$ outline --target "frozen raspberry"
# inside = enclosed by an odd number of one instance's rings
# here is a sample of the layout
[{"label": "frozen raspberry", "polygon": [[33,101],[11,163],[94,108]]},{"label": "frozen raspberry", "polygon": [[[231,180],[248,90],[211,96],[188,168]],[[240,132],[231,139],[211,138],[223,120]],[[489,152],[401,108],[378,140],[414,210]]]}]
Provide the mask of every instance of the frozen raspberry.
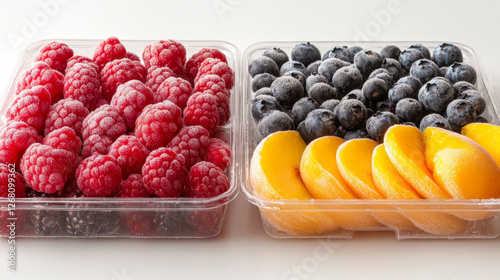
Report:
[{"label": "frozen raspberry", "polygon": [[51,106],[51,99],[50,94],[44,86],[36,86],[32,88],[25,90],[19,94],[15,100],[10,106],[6,114],[8,120],[15,120],[24,122],[36,129],[39,134],[42,131],[46,118]]},{"label": "frozen raspberry", "polygon": [[94,134],[87,138],[84,142],[82,150],[82,156],[85,158],[89,157],[96,154],[105,155],[107,155],[113,142],[114,141],[109,138]]},{"label": "frozen raspberry", "polygon": [[73,56],[73,50],[63,43],[56,42],[52,42],[40,48],[38,55],[35,59],[35,62],[42,61],[48,64],[50,68],[58,71],[64,75],[68,59]]},{"label": "frozen raspberry", "polygon": [[111,37],[101,42],[100,42],[95,51],[93,57],[93,59],[99,66],[102,70],[107,63],[117,59],[123,59],[126,55],[126,50],[123,44],[115,37]]},{"label": "frozen raspberry", "polygon": [[207,93],[212,95],[216,97],[217,107],[219,114],[219,120],[218,125],[222,126],[223,125],[224,125],[229,121],[231,113],[230,108],[229,99],[229,95],[227,94],[227,90],[223,89],[222,91],[215,91],[211,89],[206,90],[201,93]]},{"label": "frozen raspberry", "polygon": [[46,119],[45,124],[45,135],[47,135],[51,132],[55,130],[66,126],[71,128],[75,131],[78,136],[81,136],[82,123],[89,113],[89,110],[79,101],[71,99],[63,99],[52,105]]},{"label": "frozen raspberry", "polygon": [[75,155],[66,150],[53,148],[49,146],[36,143],[30,146],[26,151],[21,160],[21,170],[27,184],[36,191],[43,192],[51,194],[63,189],[68,178],[74,170]]},{"label": "frozen raspberry", "polygon": [[230,146],[225,142],[221,140],[216,138],[211,138],[208,146],[205,160],[214,164],[223,170],[224,170],[229,166],[231,157],[231,153]]},{"label": "frozen raspberry", "polygon": [[153,232],[154,225],[152,213],[145,211],[121,211],[120,216],[122,222],[128,230],[131,235],[136,236],[150,236]]},{"label": "frozen raspberry", "polygon": [[137,61],[140,62],[140,58],[139,56],[135,54],[130,52],[126,52],[125,58],[127,58],[133,61]]},{"label": "frozen raspberry", "polygon": [[[12,195],[15,195],[15,198],[22,198],[26,197],[26,188],[22,177],[13,167],[6,164],[0,163],[0,197],[12,197]],[[14,192],[10,195],[9,189],[13,188]]]},{"label": "frozen raspberry", "polygon": [[197,198],[209,198],[217,196],[225,192],[229,189],[229,181],[223,170],[218,167],[215,164],[208,162],[203,161],[196,164],[190,169],[187,181],[186,192],[186,197]]},{"label": "frozen raspberry", "polygon": [[113,157],[106,155],[94,155],[81,162],[76,171],[76,177],[78,186],[85,197],[104,197],[113,195],[121,183],[122,175],[121,169]]},{"label": "frozen raspberry", "polygon": [[181,129],[179,133],[171,140],[167,147],[171,149],[178,154],[182,154],[185,159],[185,165],[188,170],[195,164],[200,161],[204,160],[207,148],[209,144],[210,132],[204,128],[200,126],[188,126]]},{"label": "frozen raspberry", "polygon": [[217,128],[212,136],[212,138],[216,138],[221,140],[225,142],[225,143],[229,143],[228,142],[230,138],[230,135],[226,128],[221,127],[217,127]]},{"label": "frozen raspberry", "polygon": [[[81,190],[78,187],[76,180],[76,178],[69,178],[67,182],[65,187],[54,194],[57,197],[73,198],[78,197],[83,197]],[[82,161],[78,161],[78,165],[80,162]]]},{"label": "frozen raspberry", "polygon": [[171,40],[161,40],[150,45],[146,46],[143,52],[143,58],[146,68],[154,66],[162,67],[166,66],[170,68],[179,77],[183,72],[184,65],[186,60],[186,51],[183,45],[175,41]]},{"label": "frozen raspberry", "polygon": [[138,139],[151,151],[167,145],[183,126],[183,122],[181,117],[182,112],[178,106],[169,101],[167,101],[146,106],[136,121],[135,134]]},{"label": "frozen raspberry", "polygon": [[186,125],[200,125],[208,130],[212,134],[215,130],[219,122],[219,111],[217,107],[217,98],[211,94],[198,92],[192,95],[188,100],[187,106],[184,111],[184,121]]},{"label": "frozen raspberry", "polygon": [[100,98],[96,103],[93,109],[94,110],[95,110],[104,105],[109,105],[110,103],[109,101],[103,98]]},{"label": "frozen raspberry", "polygon": [[195,85],[194,89],[192,90],[195,92],[202,92],[206,90],[212,90],[216,92],[222,91],[228,95],[229,98],[230,94],[230,91],[226,88],[224,80],[220,77],[216,75],[212,74],[208,74],[201,77],[200,78]]},{"label": "frozen raspberry", "polygon": [[30,89],[36,86],[43,86],[47,89],[50,94],[52,103],[55,103],[61,99],[63,95],[63,84],[64,76],[59,72],[55,70],[50,68],[49,65],[44,62],[36,62],[31,69],[28,70],[21,75],[16,86],[16,95],[21,93],[23,90]]},{"label": "frozen raspberry", "polygon": [[214,74],[219,76],[225,81],[226,89],[231,89],[234,84],[234,73],[227,63],[219,59],[211,58],[207,58],[200,64],[199,70],[195,79],[195,84],[203,75]]},{"label": "frozen raspberry", "polygon": [[156,93],[158,88],[167,78],[172,77],[176,77],[176,75],[170,68],[166,67],[161,67],[153,66],[148,69],[148,73],[146,79],[146,85],[151,88],[151,89],[155,95]]},{"label": "frozen raspberry", "polygon": [[115,158],[116,161],[121,168],[122,172],[123,178],[127,178],[131,174],[137,173],[141,173],[142,167],[146,159],[149,154],[149,150],[134,136],[123,135],[118,138],[111,146],[109,151],[109,155]]},{"label": "frozen raspberry", "polygon": [[84,140],[85,140],[92,135],[95,134],[105,137],[109,137],[113,141],[120,136],[126,133],[127,129],[124,119],[120,115],[120,113],[116,107],[109,105],[104,105],[89,114],[84,120],[82,124],[82,135]]},{"label": "frozen raspberry", "polygon": [[98,65],[90,58],[83,56],[76,55],[68,59],[66,68],[66,72],[77,63],[81,63],[86,64],[91,67],[94,68],[97,73],[100,73],[100,69]]},{"label": "frozen raspberry", "polygon": [[102,93],[106,100],[110,101],[117,90],[118,86],[132,80],[138,80],[142,82],[145,82],[147,70],[138,62],[125,58],[115,60],[107,64],[102,70],[101,75]]},{"label": "frozen raspberry", "polygon": [[22,156],[28,147],[35,143],[40,143],[43,139],[37,132],[34,128],[23,122],[19,121],[10,121],[4,126],[0,127],[0,162],[7,164],[16,164],[16,169],[19,169],[18,164]]},{"label": "frozen raspberry", "polygon": [[144,184],[143,179],[141,174],[133,174],[127,177],[127,179],[122,181],[119,187],[118,194],[117,192],[116,197],[123,197],[121,198],[130,197],[149,197],[151,196],[147,190]]},{"label": "frozen raspberry", "polygon": [[148,157],[142,169],[143,180],[149,193],[162,197],[180,197],[184,191],[187,174],[184,157],[167,148],[159,148],[159,149],[152,151]]},{"label": "frozen raspberry", "polygon": [[88,110],[92,110],[94,108],[95,104],[101,97],[101,80],[100,75],[90,64],[82,63],[77,63],[67,70],[64,80],[64,98],[69,98],[80,101]]},{"label": "frozen raspberry", "polygon": [[150,88],[145,85],[141,82],[137,80],[132,80],[118,86],[116,93],[113,97],[110,104],[118,109],[126,124],[129,130],[134,130],[135,126],[135,122],[137,118],[141,113],[144,108],[148,105],[154,103],[154,98],[153,93]]},{"label": "frozen raspberry", "polygon": [[223,53],[216,49],[210,48],[202,48],[200,51],[192,55],[190,59],[186,62],[185,69],[185,75],[192,84],[197,75],[199,67],[204,60],[208,58],[216,58],[222,61],[227,63],[226,57]]},{"label": "frozen raspberry", "polygon": [[43,141],[42,144],[58,149],[63,149],[73,153],[76,157],[79,153],[81,148],[82,143],[80,139],[72,128],[68,127],[63,127],[53,131],[46,136]]},{"label": "frozen raspberry", "polygon": [[171,77],[165,80],[158,88],[155,95],[155,102],[161,102],[165,100],[169,100],[178,106],[183,110],[186,106],[188,98],[192,93],[192,88],[189,82],[181,78]]},{"label": "frozen raspberry", "polygon": [[187,216],[187,221],[189,226],[194,229],[196,233],[203,237],[208,237],[213,236],[217,234],[221,231],[222,222],[224,217],[225,211],[225,206],[215,208],[206,210],[196,211],[191,211]]}]

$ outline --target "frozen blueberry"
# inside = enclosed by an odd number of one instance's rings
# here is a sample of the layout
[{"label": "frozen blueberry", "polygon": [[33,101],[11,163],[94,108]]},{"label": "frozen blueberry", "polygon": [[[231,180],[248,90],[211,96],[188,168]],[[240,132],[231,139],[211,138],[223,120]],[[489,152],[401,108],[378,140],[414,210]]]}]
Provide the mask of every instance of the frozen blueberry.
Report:
[{"label": "frozen blueberry", "polygon": [[399,124],[403,125],[410,126],[417,128],[418,128],[416,124],[412,122],[403,122]]},{"label": "frozen blueberry", "polygon": [[279,77],[271,84],[271,88],[273,95],[280,103],[283,107],[287,108],[291,108],[296,101],[303,97],[304,93],[304,88],[300,81],[292,77],[288,76]]},{"label": "frozen blueberry", "polygon": [[456,62],[463,62],[463,58],[462,51],[456,46],[450,43],[442,43],[434,49],[432,58],[433,60],[439,67],[448,66]]},{"label": "frozen blueberry", "polygon": [[389,87],[384,80],[377,78],[373,78],[368,80],[363,84],[362,91],[364,95],[368,100],[377,102],[386,99],[388,96]]},{"label": "frozen blueberry", "polygon": [[338,99],[338,93],[337,89],[325,83],[316,83],[309,89],[308,94],[309,97],[315,100],[320,104],[327,100],[332,99]]},{"label": "frozen blueberry", "polygon": [[303,97],[294,104],[292,109],[291,116],[295,124],[297,126],[300,122],[304,121],[309,112],[319,108],[320,104],[313,99],[308,97]]},{"label": "frozen blueberry", "polygon": [[356,67],[357,68],[358,68],[365,79],[369,76],[371,72],[378,68],[382,65],[383,59],[378,53],[370,50],[365,50],[358,52],[354,57],[354,63]]},{"label": "frozen blueberry", "polygon": [[322,109],[330,110],[330,111],[334,112],[336,107],[337,107],[340,102],[340,100],[336,99],[329,99],[331,100],[327,100],[322,103],[319,108]]},{"label": "frozen blueberry", "polygon": [[281,131],[292,130],[294,129],[294,124],[292,119],[286,113],[277,110],[273,110],[265,114],[258,124],[258,130],[262,137],[264,138],[271,134],[275,132]]},{"label": "frozen blueberry", "polygon": [[283,109],[276,98],[272,96],[266,95],[260,95],[255,97],[252,101],[251,111],[253,119],[257,122],[261,120],[265,114],[269,113],[270,111],[277,110],[282,111]]},{"label": "frozen blueberry", "polygon": [[306,142],[308,144],[312,141],[314,140],[314,136],[313,138],[308,132],[305,127],[305,121],[303,121],[297,126],[297,130],[301,136],[305,143]]},{"label": "frozen blueberry", "polygon": [[360,89],[357,89],[353,90],[344,96],[342,99],[343,100],[355,99],[361,101],[365,106],[369,103],[368,102],[362,91]]},{"label": "frozen blueberry", "polygon": [[446,72],[448,68],[449,67],[441,67],[439,68],[440,72],[440,76],[444,77]]},{"label": "frozen blueberry", "polygon": [[366,115],[366,119],[367,119],[374,115],[375,113],[375,111],[373,109],[369,108],[367,108],[366,111],[367,112]]},{"label": "frozen blueberry", "polygon": [[301,62],[295,61],[288,61],[283,64],[280,69],[279,74],[281,76],[290,71],[294,71],[294,70],[302,72],[304,75],[309,76],[309,73],[306,68]]},{"label": "frozen blueberry", "polygon": [[296,79],[301,82],[302,86],[303,84],[304,91],[305,93],[306,85],[306,81],[307,77],[302,72],[294,70],[295,71],[289,71],[283,74],[282,76],[290,76]]},{"label": "frozen blueberry", "polygon": [[351,65],[349,63],[339,59],[335,58],[328,58],[321,63],[318,69],[318,73],[326,77],[329,84],[331,84],[333,75],[337,72],[336,71],[343,67]]},{"label": "frozen blueberry", "polygon": [[341,126],[338,126],[336,130],[333,135],[334,136],[341,138],[344,138],[345,136],[349,131],[349,130]]},{"label": "frozen blueberry", "polygon": [[389,90],[388,95],[389,100],[396,104],[401,100],[407,98],[418,98],[418,97],[417,93],[413,91],[413,90],[408,84],[402,83],[401,84],[397,84],[395,85]]},{"label": "frozen blueberry", "polygon": [[396,104],[395,114],[399,119],[400,122],[411,122],[416,124],[419,123],[421,118],[422,118],[423,110],[422,106],[416,99],[410,98],[405,98]]},{"label": "frozen blueberry", "polygon": [[478,91],[474,90],[468,90],[464,91],[458,95],[457,99],[463,99],[471,101],[474,106],[476,110],[476,115],[478,116],[482,114],[485,111],[486,107],[486,102],[484,98],[480,95]]},{"label": "frozen blueberry", "polygon": [[335,113],[337,117],[339,124],[347,129],[352,130],[357,129],[363,127],[366,120],[366,114],[367,114],[365,105],[361,101],[354,99],[350,99],[348,100],[343,100],[339,103],[335,109]]},{"label": "frozen blueberry", "polygon": [[340,95],[344,95],[355,89],[360,89],[363,84],[363,78],[360,71],[357,68],[349,66],[345,66],[336,71],[332,78],[332,85],[339,91]]},{"label": "frozen blueberry", "polygon": [[453,86],[455,98],[456,98],[463,92],[469,90],[476,90],[475,86],[472,84],[468,82],[464,81],[459,81],[461,82],[456,82]]},{"label": "frozen blueberry", "polygon": [[477,116],[474,122],[477,123],[489,123],[489,122],[486,118],[482,116],[478,116],[478,118]]},{"label": "frozen blueberry", "polygon": [[383,60],[383,62],[380,68],[386,69],[391,76],[393,81],[397,81],[398,80],[405,75],[405,71],[397,59],[387,58]]},{"label": "frozen blueberry", "polygon": [[331,136],[335,131],[337,127],[334,113],[329,110],[321,109],[316,109],[309,113],[304,121],[305,128],[309,135],[313,137],[314,139],[325,136]]},{"label": "frozen blueberry", "polygon": [[370,139],[370,136],[365,128],[359,128],[361,129],[352,130],[346,133],[346,134],[344,138],[346,141],[354,139]]},{"label": "frozen blueberry", "polygon": [[355,55],[359,52],[363,50],[363,48],[359,46],[350,46],[348,49]]},{"label": "frozen blueberry", "polygon": [[410,69],[413,63],[418,60],[423,59],[425,58],[423,54],[417,49],[413,48],[410,48],[405,50],[400,54],[399,61],[401,65],[406,71],[410,71]]},{"label": "frozen blueberry", "polygon": [[409,49],[415,49],[419,50],[426,59],[431,59],[431,57],[429,49],[424,46],[420,44],[414,44],[410,46]]},{"label": "frozen blueberry", "polygon": [[306,90],[308,93],[310,89],[314,84],[319,83],[328,83],[328,82],[325,76],[322,75],[317,73],[312,73],[306,80]]},{"label": "frozen blueberry", "polygon": [[389,58],[397,60],[399,59],[399,55],[401,54],[401,51],[399,47],[392,45],[387,45],[381,50],[380,54],[384,59]]},{"label": "frozen blueberry", "polygon": [[256,75],[264,73],[268,73],[274,76],[278,76],[279,74],[279,68],[275,62],[271,59],[265,56],[260,56],[258,57],[253,59],[250,63],[249,68],[249,72],[251,76],[251,77],[255,77]]},{"label": "frozen blueberry", "polygon": [[422,84],[419,79],[416,78],[411,76],[406,76],[401,78],[395,83],[398,84],[406,84],[410,86],[415,94],[418,93],[418,92],[422,86]]},{"label": "frozen blueberry", "polygon": [[411,67],[410,72],[410,76],[412,76],[418,78],[423,84],[427,82],[433,78],[438,76],[440,75],[440,71],[438,66],[432,61],[427,59],[422,59],[414,62]]},{"label": "frozen blueberry", "polygon": [[448,106],[446,110],[446,117],[450,124],[453,129],[458,132],[462,127],[475,121],[476,117],[476,110],[472,102],[462,99],[458,99],[451,102]]},{"label": "frozen blueberry", "polygon": [[255,75],[252,81],[252,90],[255,92],[262,88],[267,87],[269,87],[276,78],[276,77],[268,73],[261,73],[263,74],[259,74]]},{"label": "frozen blueberry", "polygon": [[298,61],[302,63],[307,67],[310,64],[318,60],[321,60],[321,54],[317,47],[312,44],[309,42],[305,43],[303,43],[295,45],[292,50],[291,53],[291,59],[295,61]]},{"label": "frozen blueberry", "polygon": [[334,46],[329,52],[328,58],[337,58],[344,61],[348,62],[352,64],[353,63],[354,55],[346,46]]},{"label": "frozen blueberry", "polygon": [[376,103],[376,111],[379,112],[390,112],[394,113],[396,105],[388,99],[386,99]]},{"label": "frozen blueberry", "polygon": [[254,93],[254,98],[258,97],[256,96],[265,95],[272,96],[272,89],[271,91],[270,87],[266,87],[262,88],[258,90]]},{"label": "frozen blueberry", "polygon": [[329,49],[324,53],[322,57],[322,61],[323,61],[329,58],[330,52],[334,49],[332,48],[330,49]]},{"label": "frozen blueberry", "polygon": [[441,80],[434,80],[430,81],[420,88],[418,95],[418,100],[427,111],[435,113],[443,113],[448,105],[454,98],[453,90],[449,83],[445,82]]},{"label": "frozen blueberry", "polygon": [[311,74],[316,73],[317,75],[319,66],[320,65],[322,61],[320,60],[317,61],[312,63],[307,66],[307,72]]},{"label": "frozen blueberry", "polygon": [[290,60],[289,59],[289,58],[285,51],[282,50],[282,49],[275,47],[270,49],[269,49],[264,52],[263,55],[264,56],[268,57],[275,61],[275,62],[279,68],[285,63]]},{"label": "frozen blueberry", "polygon": [[451,130],[451,126],[448,120],[441,115],[440,114],[432,113],[434,114],[430,114],[423,117],[420,123],[419,128],[423,133],[427,127],[438,127],[443,128],[449,130]]},{"label": "frozen blueberry", "polygon": [[391,87],[393,84],[393,79],[392,77],[386,69],[382,68],[379,68],[375,70],[369,75],[368,79],[377,78],[381,79],[386,83],[388,87]]},{"label": "frozen blueberry", "polygon": [[460,62],[455,62],[448,68],[446,73],[445,74],[445,78],[446,78],[453,84],[460,81],[466,81],[472,84],[475,84],[477,80],[477,75],[475,69],[471,66],[467,64]]},{"label": "frozen blueberry", "polygon": [[386,132],[390,127],[399,123],[398,117],[394,114],[390,112],[377,112],[371,117],[367,120],[366,125],[366,129],[371,138],[381,143],[384,141],[384,137]]}]

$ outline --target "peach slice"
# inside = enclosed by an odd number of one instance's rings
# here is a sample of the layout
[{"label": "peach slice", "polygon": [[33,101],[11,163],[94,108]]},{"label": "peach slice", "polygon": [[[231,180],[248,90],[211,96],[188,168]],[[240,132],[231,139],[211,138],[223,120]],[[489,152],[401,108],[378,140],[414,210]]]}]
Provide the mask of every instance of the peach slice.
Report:
[{"label": "peach slice", "polygon": [[482,123],[473,123],[463,127],[461,133],[474,141],[484,148],[493,158],[496,162],[497,166],[500,166],[500,126]]}]

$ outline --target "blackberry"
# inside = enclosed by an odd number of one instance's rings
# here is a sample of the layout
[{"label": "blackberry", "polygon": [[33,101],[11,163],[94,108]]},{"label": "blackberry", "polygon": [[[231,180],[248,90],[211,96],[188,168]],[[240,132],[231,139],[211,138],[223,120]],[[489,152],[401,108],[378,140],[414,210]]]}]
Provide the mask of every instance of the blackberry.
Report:
[{"label": "blackberry", "polygon": [[475,86],[472,84],[468,82],[464,81],[459,81],[461,82],[457,82],[453,85],[454,95],[456,99],[462,92],[469,90],[476,90]]},{"label": "blackberry", "polygon": [[29,215],[31,223],[37,235],[46,236],[51,236],[56,234],[60,232],[63,227],[64,223],[64,219],[63,215],[61,211],[36,210],[34,210]]},{"label": "blackberry", "polygon": [[355,99],[360,101],[366,106],[368,103],[368,101],[361,90],[360,89],[357,89],[353,90],[344,96],[342,99],[343,100]]},{"label": "blackberry", "polygon": [[474,106],[476,110],[476,115],[478,116],[482,114],[485,111],[486,107],[486,102],[484,98],[480,95],[478,91],[474,90],[467,90],[460,93],[457,97],[457,99],[462,99],[471,101]]},{"label": "blackberry", "polygon": [[320,109],[316,109],[309,113],[304,121],[305,128],[309,135],[314,139],[325,136],[329,136],[333,134],[337,128],[336,123],[336,119],[334,113],[328,110]]},{"label": "blackberry", "polygon": [[304,88],[300,81],[292,77],[288,76],[279,77],[271,84],[271,88],[273,95],[280,103],[283,107],[287,108],[291,108],[295,102],[304,96]]},{"label": "blackberry", "polygon": [[401,65],[404,70],[409,71],[413,63],[418,60],[423,59],[425,58],[423,54],[417,49],[411,48],[405,50],[400,54],[399,61]]},{"label": "blackberry", "polygon": [[315,46],[309,42],[305,43],[303,43],[295,45],[292,49],[291,54],[291,59],[295,61],[298,61],[302,63],[307,67],[310,64],[318,60],[321,60],[321,54],[317,47]]},{"label": "blackberry", "polygon": [[363,50],[363,48],[359,46],[355,46],[357,45],[353,46],[350,46],[348,49],[355,55],[359,52]]},{"label": "blackberry", "polygon": [[477,80],[477,75],[475,69],[471,66],[467,64],[460,62],[456,62],[451,65],[450,65],[445,74],[445,78],[449,80],[451,84],[455,84],[457,82],[464,81],[468,82],[472,84],[475,84]]},{"label": "blackberry", "polygon": [[327,100],[332,99],[338,99],[339,94],[338,93],[337,89],[325,83],[315,83],[310,89],[308,93],[309,97],[315,100],[320,104]]},{"label": "blackberry", "polygon": [[306,92],[309,92],[310,89],[314,84],[319,83],[328,83],[328,82],[325,76],[316,73],[312,73],[306,80]]},{"label": "blackberry", "polygon": [[432,58],[433,60],[439,67],[448,66],[456,62],[463,62],[463,58],[462,51],[456,46],[450,43],[442,43],[434,49]]},{"label": "blackberry", "polygon": [[446,82],[439,80],[434,80],[425,84],[420,90],[418,94],[418,101],[423,105],[424,109],[430,112],[437,113],[441,113],[445,111],[447,106],[454,98],[453,90],[450,84]]},{"label": "blackberry", "polygon": [[409,49],[414,49],[419,50],[426,59],[431,59],[431,57],[429,49],[424,46],[420,44],[414,44],[410,46]]},{"label": "blackberry", "polygon": [[333,75],[340,69],[343,67],[351,65],[349,63],[336,58],[328,58],[322,62],[318,68],[318,73],[326,77],[327,80],[329,84],[331,84]]},{"label": "blackberry", "polygon": [[305,98],[302,98],[293,105],[291,116],[296,126],[303,121],[304,121],[308,114],[312,111],[319,108],[320,104],[313,99],[308,97],[303,97]]},{"label": "blackberry", "polygon": [[187,222],[184,213],[181,211],[168,210],[168,211],[157,212],[153,220],[153,224],[155,225],[155,229],[158,234],[162,236],[177,236],[183,233],[187,230],[186,226]]},{"label": "blackberry", "polygon": [[275,47],[270,49],[269,49],[264,52],[263,55],[264,56],[268,57],[275,61],[275,62],[279,68],[285,63],[289,61],[289,58],[285,51],[282,50],[282,49]]},{"label": "blackberry", "polygon": [[354,55],[346,46],[335,46],[330,50],[328,54],[328,58],[337,58],[344,61],[351,63],[353,63]]},{"label": "blackberry", "polygon": [[435,77],[439,76],[440,75],[440,71],[438,66],[432,61],[427,59],[422,59],[414,62],[411,67],[410,72],[410,76],[412,76],[418,78],[423,84]]},{"label": "blackberry", "polygon": [[392,87],[393,83],[393,81],[392,77],[386,69],[382,68],[379,68],[375,70],[369,75],[368,80],[370,79],[377,78],[381,79],[386,83],[389,88]]},{"label": "blackberry", "polygon": [[366,125],[366,129],[371,138],[383,144],[385,133],[390,127],[399,123],[398,117],[392,113],[388,112],[377,112],[371,117],[367,120]]},{"label": "blackberry", "polygon": [[362,89],[363,94],[368,100],[377,102],[386,99],[388,96],[389,87],[384,80],[377,78],[373,78],[366,81],[363,86]]},{"label": "blackberry", "polygon": [[276,110],[283,111],[282,107],[274,96],[264,95],[259,95],[254,98],[252,102],[251,110],[252,116],[255,122],[257,122],[261,120],[265,114],[271,112],[272,110]]},{"label": "blackberry", "polygon": [[337,89],[341,95],[344,95],[355,89],[360,89],[363,84],[363,78],[360,71],[357,68],[349,66],[345,66],[336,71],[332,78],[331,84]]},{"label": "blackberry", "polygon": [[309,73],[306,68],[301,62],[295,61],[287,61],[289,62],[285,62],[280,68],[280,70],[279,75],[282,76],[287,72],[292,71],[299,71],[303,73],[304,75],[309,76]]},{"label": "blackberry", "polygon": [[419,123],[423,113],[423,109],[421,105],[416,99],[410,98],[405,98],[396,104],[395,113],[397,117],[398,117],[400,122],[412,122],[416,124],[418,124]]},{"label": "blackberry", "polygon": [[378,53],[370,50],[365,50],[358,52],[354,57],[354,63],[356,67],[357,68],[358,68],[365,79],[369,76],[371,72],[378,68],[382,65],[383,59]]},{"label": "blackberry", "polygon": [[341,101],[335,109],[335,113],[337,117],[339,124],[347,129],[352,130],[360,128],[364,125],[366,118],[367,111],[365,105],[361,101],[354,99],[345,100]]},{"label": "blackberry", "polygon": [[260,56],[258,57],[253,59],[250,63],[249,68],[249,72],[252,78],[259,74],[266,73],[268,73],[274,76],[278,76],[280,72],[279,73],[279,68],[274,60],[273,60],[268,57],[264,56]]},{"label": "blackberry", "polygon": [[401,54],[401,49],[400,51],[399,47],[392,45],[387,45],[380,51],[380,55],[385,59],[387,58],[396,59],[396,60],[398,59],[400,54]]},{"label": "blackberry", "polygon": [[441,115],[435,113],[424,116],[420,122],[419,128],[423,133],[427,127],[438,127],[443,128],[449,130],[451,130],[451,126],[448,120]]},{"label": "blackberry", "polygon": [[383,60],[381,67],[381,68],[386,69],[391,76],[393,81],[397,81],[398,80],[405,75],[405,71],[398,60],[390,58],[387,58]]},{"label": "blackberry", "polygon": [[418,98],[418,96],[408,84],[402,83],[404,84],[397,84],[395,85],[389,90],[388,95],[389,100],[396,104],[401,100],[407,98],[414,98],[414,99]]},{"label": "blackberry", "polygon": [[264,138],[273,133],[279,131],[294,130],[294,122],[290,116],[284,112],[273,110],[268,113],[264,114],[263,118],[259,121],[258,125],[258,129],[260,134]]},{"label": "blackberry", "polygon": [[446,110],[446,117],[454,131],[459,132],[462,127],[475,121],[476,117],[476,110],[472,102],[462,99],[458,99],[451,102],[448,106]]},{"label": "blackberry", "polygon": [[331,100],[327,100],[322,103],[319,108],[322,109],[330,110],[330,111],[334,112],[334,111],[336,107],[340,102],[338,99],[329,99]]},{"label": "blackberry", "polygon": [[307,77],[302,72],[294,70],[295,71],[289,71],[283,74],[282,76],[289,76],[294,78],[298,80],[302,85],[304,89],[304,94],[306,91],[306,81]]},{"label": "blackberry", "polygon": [[370,136],[365,128],[361,128],[359,129],[358,129],[347,132],[344,138],[346,141],[354,139],[370,139]]},{"label": "blackberry", "polygon": [[319,61],[316,61],[308,65],[307,68],[308,73],[313,74],[317,74],[318,72],[319,65],[320,65],[322,61],[321,60],[317,60]]},{"label": "blackberry", "polygon": [[266,87],[270,87],[272,83],[276,78],[276,77],[268,73],[263,73],[255,76],[252,80],[252,90],[255,92],[262,88]]},{"label": "blackberry", "polygon": [[105,212],[101,211],[80,210],[77,207],[67,212],[66,221],[66,230],[70,235],[90,237],[100,234],[111,235],[115,235],[119,233],[120,227],[120,219],[116,211]]},{"label": "blackberry", "polygon": [[406,76],[401,78],[394,84],[406,84],[410,86],[415,94],[417,94],[422,86],[422,84],[420,80],[414,77],[410,76]]}]

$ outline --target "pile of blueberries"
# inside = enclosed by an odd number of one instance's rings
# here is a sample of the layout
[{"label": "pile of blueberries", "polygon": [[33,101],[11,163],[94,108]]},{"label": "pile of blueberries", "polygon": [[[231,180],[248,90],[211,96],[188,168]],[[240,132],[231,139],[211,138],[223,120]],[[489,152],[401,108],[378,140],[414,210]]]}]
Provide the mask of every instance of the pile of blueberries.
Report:
[{"label": "pile of blueberries", "polygon": [[455,44],[443,43],[435,48],[431,57],[429,49],[420,44],[415,44],[402,51],[399,47],[392,45],[385,46],[379,53],[356,46],[336,46],[329,50],[322,56],[318,48],[309,42],[295,45],[291,52],[291,61],[284,50],[275,47],[267,50],[260,56],[251,60],[248,70],[252,78],[252,89],[254,93],[251,110],[253,118],[258,124],[258,130],[262,137],[278,131],[297,130],[307,143],[322,136],[337,136],[345,139],[370,138],[382,143],[385,132],[391,126],[397,124],[411,125],[423,130],[429,126],[440,127],[458,132],[462,127],[473,122],[488,122],[481,114],[486,110],[486,102],[475,88],[477,74],[473,67],[463,62],[463,53]]}]

